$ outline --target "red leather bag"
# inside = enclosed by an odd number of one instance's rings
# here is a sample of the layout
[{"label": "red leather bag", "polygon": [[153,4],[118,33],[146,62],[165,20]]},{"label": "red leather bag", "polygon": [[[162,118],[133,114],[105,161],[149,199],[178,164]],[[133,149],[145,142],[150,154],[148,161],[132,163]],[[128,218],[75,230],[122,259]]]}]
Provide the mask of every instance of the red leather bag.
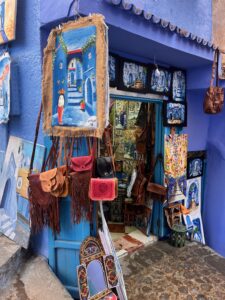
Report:
[{"label": "red leather bag", "polygon": [[91,178],[91,180],[89,190],[89,196],[91,200],[96,201],[112,201],[116,198],[118,197],[118,182],[117,178]]},{"label": "red leather bag", "polygon": [[88,156],[76,157],[71,158],[71,162],[70,169],[75,172],[82,172],[92,170],[93,166],[93,156],[91,155]]},{"label": "red leather bag", "polygon": [[94,150],[96,146],[96,138],[94,141],[94,146],[93,144],[92,150],[90,150],[89,141],[87,140],[88,147],[89,149],[90,155],[78,157],[75,157],[71,158],[70,168],[72,172],[81,172],[90,171],[93,169],[94,157]]}]

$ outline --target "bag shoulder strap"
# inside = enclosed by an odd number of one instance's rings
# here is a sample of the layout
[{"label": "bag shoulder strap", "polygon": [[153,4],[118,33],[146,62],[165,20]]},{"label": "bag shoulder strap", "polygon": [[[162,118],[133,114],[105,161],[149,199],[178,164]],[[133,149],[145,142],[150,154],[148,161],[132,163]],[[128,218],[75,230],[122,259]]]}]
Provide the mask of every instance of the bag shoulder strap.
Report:
[{"label": "bag shoulder strap", "polygon": [[155,171],[156,166],[159,160],[159,162],[161,162],[163,170],[164,172],[164,169],[163,156],[160,152],[160,154],[158,154],[155,160],[152,170],[150,174],[149,181],[151,181]]},{"label": "bag shoulder strap", "polygon": [[39,132],[41,117],[42,110],[43,106],[42,105],[42,100],[41,103],[38,115],[36,126],[34,141],[33,146],[30,165],[29,172],[29,176],[32,173],[33,169],[33,165],[35,156],[37,141]]},{"label": "bag shoulder strap", "polygon": [[212,73],[210,83],[210,87],[213,87],[215,76],[216,78],[216,84],[218,84],[218,60],[219,56],[218,54],[219,50],[215,50],[214,54],[214,58],[212,68]]},{"label": "bag shoulder strap", "polygon": [[116,171],[115,165],[115,161],[113,151],[111,139],[111,127],[106,127],[108,128],[105,128],[104,132],[104,136],[105,144],[108,154],[112,159],[112,164],[114,174]]},{"label": "bag shoulder strap", "polygon": [[217,48],[216,53],[217,51],[217,68],[216,81],[216,85],[218,88],[219,84],[219,62],[220,52]]}]

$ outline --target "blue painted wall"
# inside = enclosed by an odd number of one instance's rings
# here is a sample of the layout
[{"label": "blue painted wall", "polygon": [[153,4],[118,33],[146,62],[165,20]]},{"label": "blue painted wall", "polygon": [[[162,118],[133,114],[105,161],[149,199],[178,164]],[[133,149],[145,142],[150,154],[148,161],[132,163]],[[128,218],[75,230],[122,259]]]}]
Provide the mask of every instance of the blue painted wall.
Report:
[{"label": "blue painted wall", "polygon": [[[18,116],[10,116],[10,122],[6,125],[0,125],[0,150],[6,150],[9,135],[14,135],[32,141],[34,138],[34,134],[37,115],[39,109],[41,98],[41,65],[40,30],[40,5],[39,0],[33,1],[27,0],[18,1],[17,21],[16,36],[16,40],[10,43],[9,48],[12,61],[18,65],[18,77],[12,76],[11,87],[18,85],[19,89],[19,98],[15,96],[15,93],[12,94],[11,103],[11,107],[15,107],[20,101],[21,107],[21,114]],[[45,237],[38,240],[34,239],[35,243],[44,255],[48,255],[47,250],[47,244]],[[42,132],[40,132],[39,143],[43,143]]]},{"label": "blue painted wall", "polygon": [[[16,36],[16,40],[10,44],[9,50],[11,55],[11,59],[18,64],[19,71],[19,75],[17,79],[19,81],[20,95],[20,99],[12,98],[11,107],[16,102],[20,101],[21,105],[21,115],[15,117],[11,116],[9,124],[0,126],[0,137],[1,135],[0,149],[5,149],[7,142],[7,135],[13,135],[18,136],[29,140],[33,140],[35,124],[38,110],[40,105],[41,95],[41,63],[40,40],[40,22],[39,24],[40,14],[39,1],[34,1],[24,0],[22,1],[18,1],[18,7]],[[10,83],[13,87],[13,82]]]},{"label": "blue painted wall", "polygon": [[132,0],[131,2],[135,4],[136,6],[151,12],[154,15],[163,19],[167,20],[176,25],[191,32],[196,35],[208,40],[212,39],[211,38],[211,25],[212,7],[211,0],[187,0],[189,1],[183,0]]}]

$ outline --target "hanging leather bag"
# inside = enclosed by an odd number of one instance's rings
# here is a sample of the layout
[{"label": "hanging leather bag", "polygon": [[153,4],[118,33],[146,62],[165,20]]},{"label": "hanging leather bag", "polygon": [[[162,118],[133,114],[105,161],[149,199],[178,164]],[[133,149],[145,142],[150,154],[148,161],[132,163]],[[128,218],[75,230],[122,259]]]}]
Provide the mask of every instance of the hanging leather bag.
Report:
[{"label": "hanging leather bag", "polygon": [[137,176],[135,182],[133,186],[132,193],[131,193],[134,198],[136,204],[138,204],[143,205],[145,202],[145,196],[146,186],[147,180],[145,176],[145,164],[141,161],[139,161],[137,169]]},{"label": "hanging leather bag", "polygon": [[[224,89],[218,85],[219,81],[218,77],[219,57],[219,50],[216,50],[214,55],[214,59],[212,69],[212,74],[210,83],[210,87],[207,90],[204,101],[203,108],[205,113],[210,114],[216,114],[222,111],[224,103]],[[213,85],[215,77],[216,77],[216,86]]]},{"label": "hanging leather bag", "polygon": [[164,200],[167,194],[167,190],[165,186],[152,182],[153,177],[156,166],[159,160],[162,164],[163,167],[163,158],[161,154],[159,154],[156,159],[151,173],[149,179],[147,187],[147,191],[155,195],[157,195],[161,198],[160,199]]},{"label": "hanging leather bag", "polygon": [[118,196],[118,182],[117,178],[91,178],[90,186],[89,191],[89,196],[91,200],[96,201],[111,201],[115,200]]},{"label": "hanging leather bag", "polygon": [[104,134],[104,144],[105,144],[108,155],[108,156],[105,157],[105,156],[98,157],[96,160],[96,167],[95,171],[96,173],[96,177],[103,178],[111,178],[115,177],[115,166],[114,157],[111,140],[111,127],[109,127],[105,129]]},{"label": "hanging leather bag", "polygon": [[101,157],[97,158],[96,163],[96,174],[98,178],[91,178],[89,190],[89,196],[91,200],[96,201],[111,201],[115,200],[118,196],[118,180],[115,176],[116,171],[115,170],[115,166],[114,157],[111,140],[112,130],[110,126],[105,129],[104,134],[104,143],[107,149],[108,157]]},{"label": "hanging leather bag", "polygon": [[[63,144],[64,139],[60,139],[60,146],[59,151],[57,150],[56,149],[58,161],[58,166],[59,167],[55,168],[54,167],[56,163],[56,159],[53,165],[49,167],[49,170],[40,173],[40,177],[41,185],[43,191],[51,193],[53,196],[58,197],[67,197],[69,193],[69,189],[68,170],[68,165],[67,161],[68,159],[67,146],[66,148],[67,143],[65,140],[64,145],[64,157],[66,164],[61,166],[60,165],[62,152]],[[46,164],[45,168],[45,170],[47,166]]]},{"label": "hanging leather bag", "polygon": [[[36,233],[40,231],[44,226],[48,226],[55,232],[59,233],[60,229],[59,222],[59,204],[58,206],[59,199],[55,197],[48,192],[43,191],[41,184],[40,177],[40,173],[32,174],[33,170],[33,165],[35,156],[37,141],[39,131],[41,116],[42,109],[42,105],[41,105],[37,120],[35,136],[32,153],[30,166],[28,178],[29,182],[28,193],[30,205],[30,215],[32,231]],[[55,144],[53,140],[51,149],[49,153],[48,160],[54,159],[55,151]]]},{"label": "hanging leather bag", "polygon": [[70,174],[71,196],[72,199],[71,204],[71,209],[72,221],[79,224],[82,219],[89,220],[90,222],[91,216],[91,207],[89,195],[89,188],[92,175],[93,171],[95,157],[96,145],[97,142],[95,137],[91,149],[90,144],[90,140],[86,139],[89,155],[83,156],[79,156],[71,158],[70,169]]}]

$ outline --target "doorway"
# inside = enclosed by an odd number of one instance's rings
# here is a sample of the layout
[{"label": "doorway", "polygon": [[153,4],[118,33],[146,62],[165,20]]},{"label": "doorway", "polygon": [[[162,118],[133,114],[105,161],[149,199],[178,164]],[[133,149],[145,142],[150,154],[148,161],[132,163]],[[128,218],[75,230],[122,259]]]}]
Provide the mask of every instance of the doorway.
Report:
[{"label": "doorway", "polygon": [[[149,194],[145,191],[151,172],[153,172],[155,182],[162,183],[163,178],[162,167],[159,163],[153,171],[154,161],[158,154],[163,154],[163,135],[164,137],[162,122],[162,100],[148,97],[117,95],[111,94],[111,100],[110,123],[112,127],[112,145],[115,158],[116,176],[118,179],[118,198],[112,202],[104,203],[104,213],[113,239],[115,243],[115,247],[118,252],[129,246],[134,250],[153,240],[152,230],[156,236],[160,231],[159,225],[164,223],[158,219],[163,219],[162,207],[158,204],[155,205]],[[142,174],[146,179],[143,196],[138,200],[134,192],[136,182],[140,172],[138,172],[141,164],[143,169]],[[105,151],[103,146],[102,156]]]}]

